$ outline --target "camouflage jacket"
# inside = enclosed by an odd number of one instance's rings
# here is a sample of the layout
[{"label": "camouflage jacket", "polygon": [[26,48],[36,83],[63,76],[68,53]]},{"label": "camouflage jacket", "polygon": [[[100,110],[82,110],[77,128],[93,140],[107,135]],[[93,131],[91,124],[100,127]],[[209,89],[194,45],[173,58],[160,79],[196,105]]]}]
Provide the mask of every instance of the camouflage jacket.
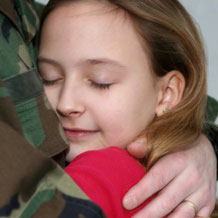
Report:
[{"label": "camouflage jacket", "polygon": [[[217,160],[218,160],[218,101],[215,99],[209,96],[208,96],[207,100],[206,115],[205,133],[206,134],[208,138],[211,142],[214,148],[216,154]],[[217,180],[218,178],[218,161],[217,162]]]},{"label": "camouflage jacket", "polygon": [[39,20],[31,0],[1,0],[0,3],[0,109],[0,217],[27,218],[31,217],[36,218],[68,218],[72,217],[77,218],[98,218],[105,217],[99,207],[90,201],[87,197],[61,168],[64,164],[63,155],[67,145],[57,118],[54,112],[52,111],[44,94],[43,88],[37,73],[35,52],[34,47],[34,38],[39,25]]}]

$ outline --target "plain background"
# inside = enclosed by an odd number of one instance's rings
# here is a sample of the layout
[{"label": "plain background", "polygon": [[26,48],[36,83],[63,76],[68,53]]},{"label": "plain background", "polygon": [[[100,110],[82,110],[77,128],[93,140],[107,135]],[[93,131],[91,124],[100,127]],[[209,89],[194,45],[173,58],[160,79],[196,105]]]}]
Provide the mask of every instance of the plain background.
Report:
[{"label": "plain background", "polygon": [[[217,73],[218,67],[218,30],[217,26],[218,18],[218,0],[212,0],[208,1],[204,0],[180,0],[185,7],[193,17],[197,24],[203,36],[208,62],[208,94],[218,100],[218,71]],[[216,121],[217,125],[218,123],[218,118]]]},{"label": "plain background", "polygon": [[[217,100],[218,100],[218,71],[217,73],[218,67],[218,27],[217,29],[218,23],[218,0],[209,0],[211,1],[203,0],[180,0],[180,1],[185,7],[189,12],[195,21],[198,27],[202,34],[204,40],[206,52],[207,53],[208,65],[208,95],[212,96],[213,97]],[[39,2],[46,4],[49,0],[36,0]],[[218,126],[218,120],[217,118],[216,123]],[[217,198],[218,196],[218,189],[217,191]]]}]

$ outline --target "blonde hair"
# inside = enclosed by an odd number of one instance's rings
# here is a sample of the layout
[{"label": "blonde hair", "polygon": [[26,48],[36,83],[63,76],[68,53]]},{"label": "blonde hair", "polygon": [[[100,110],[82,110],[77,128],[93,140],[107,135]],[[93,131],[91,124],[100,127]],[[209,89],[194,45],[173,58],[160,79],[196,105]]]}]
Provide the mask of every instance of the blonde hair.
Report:
[{"label": "blonde hair", "polygon": [[[148,151],[145,159],[147,168],[149,168],[160,158],[166,154],[188,148],[196,141],[202,132],[204,119],[206,92],[206,63],[203,45],[200,35],[191,17],[178,0],[100,0],[92,0],[95,1],[108,2],[125,11],[130,17],[134,23],[136,29],[144,41],[150,60],[153,71],[158,77],[162,77],[172,70],[177,70],[181,72],[185,78],[186,84],[185,90],[181,102],[164,115],[155,118],[153,122],[146,128],[146,134],[148,142]],[[43,21],[51,11],[63,3],[84,1],[86,0],[51,0],[43,13]]]}]

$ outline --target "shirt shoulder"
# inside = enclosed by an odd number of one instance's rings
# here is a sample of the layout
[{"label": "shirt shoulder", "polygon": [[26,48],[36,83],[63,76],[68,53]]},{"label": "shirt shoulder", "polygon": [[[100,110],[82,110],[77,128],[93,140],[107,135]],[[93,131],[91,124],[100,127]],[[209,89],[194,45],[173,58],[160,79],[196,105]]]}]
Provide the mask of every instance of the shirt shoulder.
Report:
[{"label": "shirt shoulder", "polygon": [[127,151],[120,148],[114,147],[109,148],[95,151],[89,151],[82,154],[76,157],[65,169],[65,170],[74,180],[80,187],[90,198],[94,202],[100,206],[108,217],[112,218],[115,217],[124,218],[130,217],[143,207],[147,202],[140,207],[132,211],[128,211],[123,208],[122,203],[122,199],[126,192],[142,178],[145,174],[145,170],[139,162],[129,155]]}]

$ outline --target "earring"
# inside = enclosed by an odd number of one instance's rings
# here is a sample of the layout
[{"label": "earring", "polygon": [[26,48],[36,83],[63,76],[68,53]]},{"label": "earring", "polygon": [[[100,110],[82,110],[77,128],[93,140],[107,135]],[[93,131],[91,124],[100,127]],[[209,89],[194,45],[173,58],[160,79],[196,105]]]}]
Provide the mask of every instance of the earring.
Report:
[{"label": "earring", "polygon": [[163,113],[166,113],[170,111],[166,108],[164,108]]}]

